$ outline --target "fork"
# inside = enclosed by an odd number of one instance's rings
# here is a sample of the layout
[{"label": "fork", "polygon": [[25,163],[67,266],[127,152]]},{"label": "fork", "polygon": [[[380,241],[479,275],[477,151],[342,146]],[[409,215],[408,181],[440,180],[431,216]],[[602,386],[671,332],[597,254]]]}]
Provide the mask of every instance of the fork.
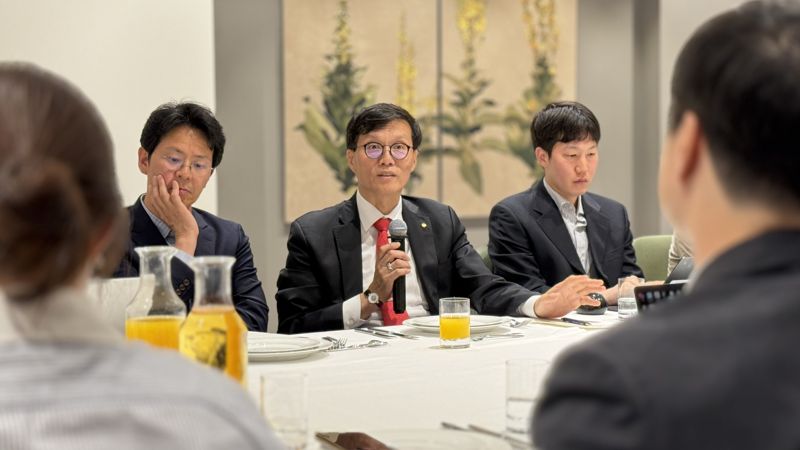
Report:
[{"label": "fork", "polygon": [[531,321],[528,319],[516,319],[512,318],[509,323],[509,327],[514,328],[518,328],[526,325]]},{"label": "fork", "polygon": [[322,339],[324,339],[332,343],[333,345],[327,350],[334,350],[341,349],[345,347],[347,342],[347,338],[338,338],[340,339],[333,338],[329,336],[323,336]]}]

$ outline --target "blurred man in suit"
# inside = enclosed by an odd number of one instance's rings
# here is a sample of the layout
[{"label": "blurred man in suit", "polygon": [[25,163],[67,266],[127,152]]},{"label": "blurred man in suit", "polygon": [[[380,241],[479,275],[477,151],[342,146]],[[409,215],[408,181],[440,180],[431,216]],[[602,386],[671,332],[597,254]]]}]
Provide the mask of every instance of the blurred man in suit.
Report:
[{"label": "blurred man in suit", "polygon": [[[285,267],[280,273],[276,297],[279,316],[279,332],[294,333],[358,327],[365,323],[377,325],[402,323],[403,318],[438,314],[438,301],[440,297],[458,296],[469,297],[473,308],[483,314],[553,317],[563,315],[583,304],[596,306],[600,303],[586,296],[603,284],[584,276],[571,277],[541,296],[492,274],[467,240],[464,226],[450,207],[432,200],[400,195],[415,167],[422,135],[419,125],[408,112],[397,106],[383,103],[370,106],[352,118],[347,127],[347,155],[349,166],[358,178],[358,191],[349,199],[335,206],[305,214],[291,224],[288,242],[289,252]],[[399,250],[399,243],[382,243],[389,220],[402,218],[407,224],[409,249]],[[400,315],[394,315],[391,296],[394,280],[405,276],[407,312]]]},{"label": "blurred man in suit", "polygon": [[138,153],[139,170],[147,176],[147,191],[129,208],[130,220],[130,242],[126,253],[115,273],[115,277],[139,276],[139,259],[133,248],[141,246],[171,245],[178,249],[177,257],[173,259],[171,275],[176,292],[191,310],[194,294],[194,273],[188,265],[193,256],[220,255],[232,256],[237,258],[232,270],[232,294],[234,307],[250,330],[263,331],[267,330],[268,310],[264,293],[254,265],[249,240],[240,224],[226,220],[192,206],[199,197],[222,158],[225,144],[225,137],[221,126],[209,109],[196,103],[165,103],[151,113],[142,131]]},{"label": "blurred man in suit", "polygon": [[796,355],[800,334],[800,195],[800,153],[797,134],[800,112],[800,7],[797,2],[750,2],[713,18],[698,29],[680,52],[672,80],[669,131],[662,153],[659,180],[660,206],[679,232],[692,240],[696,269],[685,296],[651,311],[564,354],[554,366],[535,415],[533,436],[539,449],[707,449],[800,448],[797,419],[800,415],[800,359]]},{"label": "blurred man in suit", "polygon": [[531,126],[531,137],[537,161],[544,171],[544,177],[530,189],[502,200],[491,211],[489,223],[489,250],[494,272],[506,279],[541,294],[571,275],[586,274],[601,280],[606,288],[601,293],[609,304],[616,304],[618,294],[615,286],[619,278],[630,276],[643,277],[641,269],[636,265],[629,220],[625,207],[618,202],[588,191],[598,165],[599,155],[600,126],[594,114],[585,106],[576,102],[556,102],[548,105],[533,118]]}]

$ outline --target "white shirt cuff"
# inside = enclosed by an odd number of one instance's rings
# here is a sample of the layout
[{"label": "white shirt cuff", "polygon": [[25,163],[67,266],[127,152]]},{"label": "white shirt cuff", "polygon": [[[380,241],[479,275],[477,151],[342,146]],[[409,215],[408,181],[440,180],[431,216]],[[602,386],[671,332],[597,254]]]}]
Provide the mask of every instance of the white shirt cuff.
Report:
[{"label": "white shirt cuff", "polygon": [[191,267],[190,265],[193,260],[193,256],[175,247],[172,247],[176,249],[175,257],[176,257],[186,264],[186,265]]},{"label": "white shirt cuff", "polygon": [[541,295],[533,295],[522,304],[519,307],[517,312],[522,315],[530,317],[536,318],[538,317],[535,313],[534,309],[534,305]]},{"label": "white shirt cuff", "polygon": [[359,294],[347,300],[342,304],[343,326],[344,329],[352,329],[357,327],[364,323],[365,321],[361,319],[361,303],[360,294]]}]

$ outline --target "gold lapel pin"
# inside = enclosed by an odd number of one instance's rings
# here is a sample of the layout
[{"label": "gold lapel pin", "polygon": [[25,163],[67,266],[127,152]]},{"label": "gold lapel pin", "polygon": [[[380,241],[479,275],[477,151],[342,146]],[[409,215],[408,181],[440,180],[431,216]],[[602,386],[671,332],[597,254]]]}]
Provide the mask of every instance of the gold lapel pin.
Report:
[{"label": "gold lapel pin", "polygon": [[427,223],[423,222],[419,225],[424,229],[427,228]]}]

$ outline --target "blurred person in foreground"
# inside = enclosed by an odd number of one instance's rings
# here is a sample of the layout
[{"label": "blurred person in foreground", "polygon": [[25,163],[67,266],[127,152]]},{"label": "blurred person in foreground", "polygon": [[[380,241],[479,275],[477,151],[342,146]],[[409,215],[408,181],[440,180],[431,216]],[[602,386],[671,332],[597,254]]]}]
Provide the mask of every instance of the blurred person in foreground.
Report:
[{"label": "blurred person in foreground", "polygon": [[171,270],[173,285],[177,294],[191,311],[194,299],[194,272],[189,265],[194,256],[224,255],[237,258],[232,270],[231,290],[233,305],[250,331],[267,331],[268,308],[262,286],[258,277],[249,240],[241,225],[192,206],[200,196],[223,157],[226,139],[221,125],[209,109],[196,103],[164,103],[151,113],[142,130],[138,155],[138,165],[140,172],[147,176],[147,190],[128,210],[130,218],[130,241],[126,252],[114,274],[115,278],[139,276],[139,255],[133,250],[139,246],[170,245],[178,250],[172,261]]},{"label": "blurred person in foreground", "polygon": [[800,357],[796,357],[800,333],[800,188],[800,151],[797,134],[800,110],[800,6],[797,2],[751,2],[719,15],[699,27],[679,53],[672,81],[669,131],[661,154],[659,192],[662,209],[678,231],[692,242],[696,268],[685,295],[566,352],[556,363],[534,415],[533,436],[538,449],[707,449],[800,448]]},{"label": "blurred person in foreground", "polygon": [[56,76],[28,64],[2,63],[0,67],[0,198],[0,449],[52,448],[82,449],[87,448],[281,448],[248,396],[238,385],[216,371],[191,363],[178,354],[123,341],[119,334],[98,316],[86,292],[87,281],[95,269],[109,273],[121,256],[127,219],[121,207],[114,167],[110,135],[96,109],[75,87]]},{"label": "blurred person in foreground", "polygon": [[[454,296],[470,297],[472,307],[481,314],[556,317],[566,314],[583,304],[595,306],[600,304],[586,295],[603,287],[601,282],[582,275],[569,278],[541,296],[491,273],[467,239],[465,227],[451,207],[429,199],[401,195],[415,167],[422,135],[419,124],[407,111],[396,105],[380,103],[368,107],[354,115],[347,126],[347,157],[349,166],[358,179],[358,190],[351,198],[331,207],[305,214],[291,224],[288,241],[289,252],[285,268],[280,272],[276,297],[279,316],[279,333],[292,333],[354,328],[363,325],[392,325],[402,323],[404,318],[439,314],[439,298]],[[404,219],[408,229],[408,245],[405,251],[399,250],[400,243],[382,243],[380,237],[393,219]],[[400,277],[405,277],[406,311],[395,316],[392,305],[392,285]]]}]

